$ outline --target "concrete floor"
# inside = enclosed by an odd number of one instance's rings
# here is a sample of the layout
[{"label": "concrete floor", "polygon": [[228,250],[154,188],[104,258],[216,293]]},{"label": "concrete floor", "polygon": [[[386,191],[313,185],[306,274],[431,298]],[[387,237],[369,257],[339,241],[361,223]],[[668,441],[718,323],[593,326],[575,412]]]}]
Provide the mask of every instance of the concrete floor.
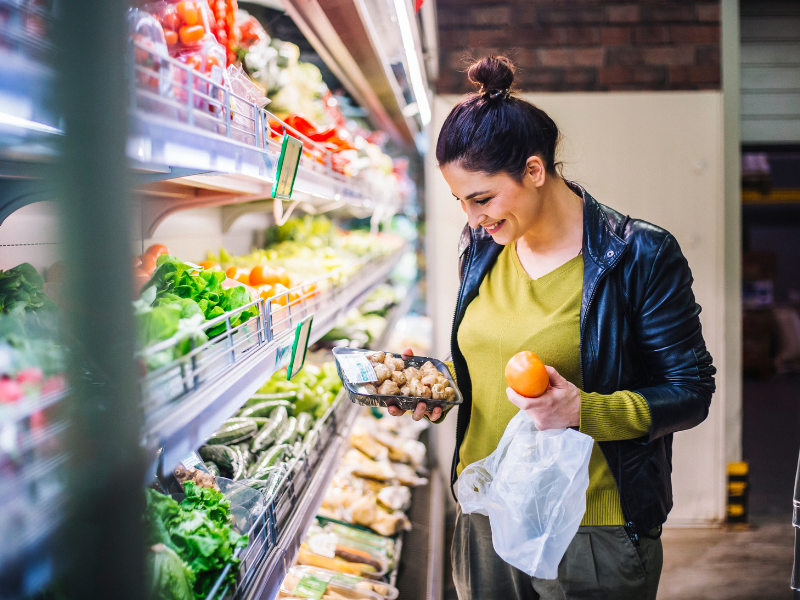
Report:
[{"label": "concrete floor", "polygon": [[665,529],[662,537],[664,548],[664,565],[657,600],[780,600],[789,600],[793,597],[789,586],[793,562],[794,536],[790,518],[771,516],[753,517],[753,528],[747,531],[727,531],[723,529]]}]

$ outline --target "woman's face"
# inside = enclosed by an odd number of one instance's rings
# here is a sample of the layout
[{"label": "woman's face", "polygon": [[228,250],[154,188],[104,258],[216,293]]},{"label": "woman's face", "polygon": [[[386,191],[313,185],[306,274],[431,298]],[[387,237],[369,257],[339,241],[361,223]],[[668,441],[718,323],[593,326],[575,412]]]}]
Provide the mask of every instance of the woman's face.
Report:
[{"label": "woman's face", "polygon": [[483,227],[499,245],[507,245],[516,241],[533,228],[541,208],[541,198],[540,189],[544,179],[544,170],[537,167],[542,162],[536,158],[533,172],[530,168],[520,182],[505,173],[493,175],[467,170],[455,164],[449,164],[441,167],[441,171],[452,192],[467,215],[469,224],[472,228]]}]

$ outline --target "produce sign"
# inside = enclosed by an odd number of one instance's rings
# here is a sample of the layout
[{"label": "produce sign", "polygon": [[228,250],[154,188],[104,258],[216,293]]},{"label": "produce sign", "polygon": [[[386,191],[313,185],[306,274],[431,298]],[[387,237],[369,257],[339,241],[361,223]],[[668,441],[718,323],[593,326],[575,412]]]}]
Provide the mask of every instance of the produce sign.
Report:
[{"label": "produce sign", "polygon": [[145,520],[147,524],[147,542],[150,548],[147,558],[147,569],[149,597],[167,600],[198,600],[205,599],[228,563],[233,565],[226,576],[223,585],[235,583],[239,560],[233,556],[235,549],[247,547],[249,537],[235,533],[231,525],[230,503],[221,492],[197,486],[188,480],[183,486],[187,497],[179,503],[169,496],[147,489]]}]

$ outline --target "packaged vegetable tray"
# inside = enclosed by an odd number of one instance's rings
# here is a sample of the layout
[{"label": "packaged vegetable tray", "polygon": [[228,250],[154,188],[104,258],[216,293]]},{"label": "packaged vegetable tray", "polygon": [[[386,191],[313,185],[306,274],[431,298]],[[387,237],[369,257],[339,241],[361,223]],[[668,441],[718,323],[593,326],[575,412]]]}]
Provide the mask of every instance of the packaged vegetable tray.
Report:
[{"label": "packaged vegetable tray", "polygon": [[398,589],[392,585],[316,567],[299,565],[291,568],[281,587],[280,597],[293,597],[293,594],[305,594],[310,589],[323,590],[322,599],[329,598],[339,600],[339,598],[373,600],[395,600],[399,595]]},{"label": "packaged vegetable tray", "polygon": [[332,349],[339,375],[352,402],[366,406],[395,406],[402,410],[413,410],[419,402],[425,402],[428,410],[438,406],[442,408],[462,404],[462,396],[447,366],[442,362],[432,358],[415,356],[406,358],[389,352],[374,352],[365,350],[340,347]]}]

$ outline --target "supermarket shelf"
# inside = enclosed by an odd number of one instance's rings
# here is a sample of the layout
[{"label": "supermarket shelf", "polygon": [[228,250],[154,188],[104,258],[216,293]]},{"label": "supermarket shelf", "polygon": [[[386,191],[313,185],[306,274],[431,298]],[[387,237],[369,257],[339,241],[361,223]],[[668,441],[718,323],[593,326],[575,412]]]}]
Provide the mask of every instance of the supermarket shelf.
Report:
[{"label": "supermarket shelf", "polygon": [[296,556],[303,538],[322,501],[325,493],[336,471],[336,467],[347,449],[349,436],[359,411],[359,406],[349,402],[346,397],[342,396],[343,407],[337,435],[327,448],[323,458],[278,540],[277,544],[266,557],[251,585],[241,592],[240,600],[270,599],[277,597],[280,586]]},{"label": "supermarket shelf", "polygon": [[387,350],[389,341],[399,321],[409,313],[418,293],[418,289],[415,283],[406,293],[400,303],[391,309],[387,318],[386,326],[383,332],[379,338],[369,345],[370,349],[375,350]]},{"label": "supermarket shelf", "polygon": [[[196,348],[176,361],[154,371],[143,380],[143,394],[145,405],[145,444],[155,459],[158,448],[163,448],[163,468],[170,469],[198,447],[228,418],[274,373],[288,363],[296,324],[308,314],[314,314],[310,343],[317,341],[346,313],[360,304],[373,288],[387,277],[405,252],[403,247],[384,257],[364,264],[354,276],[308,295],[296,308],[283,308],[278,298],[254,303],[236,310],[241,311],[253,306],[259,306],[259,316],[237,327],[230,327],[235,311],[208,322],[207,326],[227,322],[227,334]],[[173,339],[146,350],[144,355],[151,356],[176,345],[181,340]]]}]

